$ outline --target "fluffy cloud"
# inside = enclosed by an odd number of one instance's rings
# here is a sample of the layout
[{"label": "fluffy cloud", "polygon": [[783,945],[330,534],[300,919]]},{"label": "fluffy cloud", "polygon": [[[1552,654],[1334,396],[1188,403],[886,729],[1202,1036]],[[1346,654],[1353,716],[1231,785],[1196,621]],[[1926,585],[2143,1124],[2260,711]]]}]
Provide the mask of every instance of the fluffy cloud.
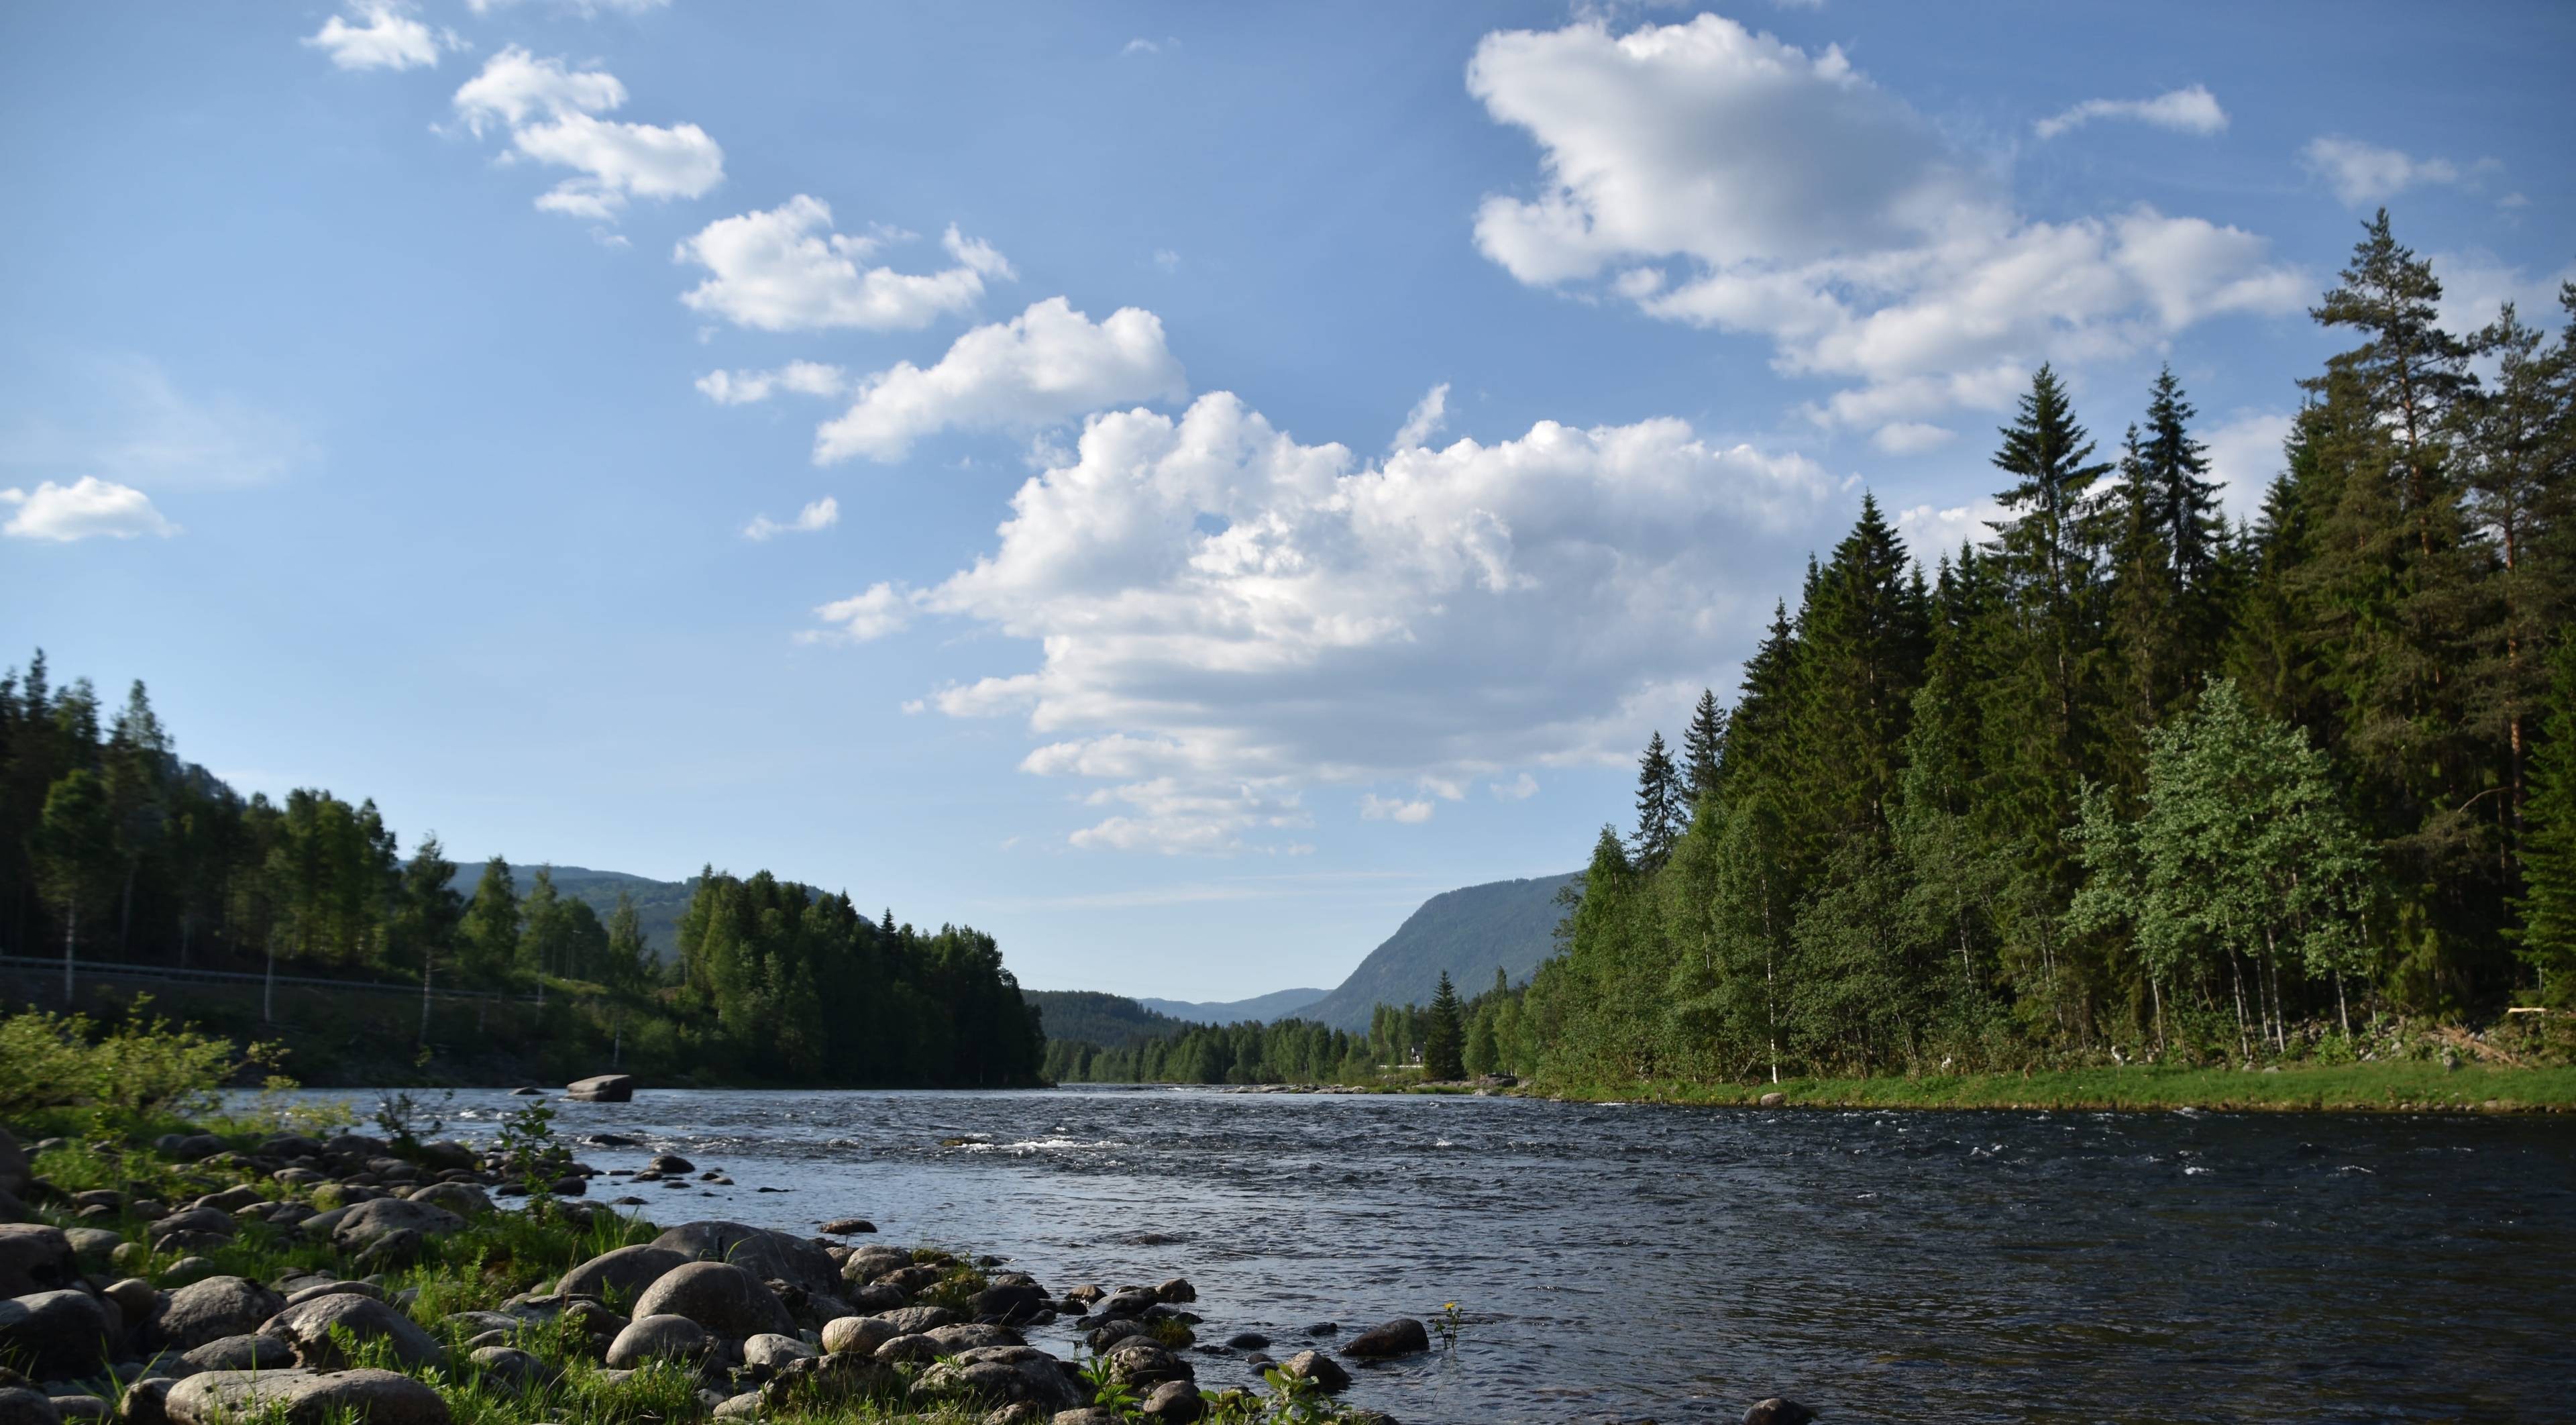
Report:
[{"label": "fluffy cloud", "polygon": [[2559,294],[2564,284],[2576,281],[2576,264],[2537,274],[2499,259],[2492,252],[2475,250],[2429,254],[2428,259],[2444,289],[2436,312],[2442,327],[2456,334],[2467,335],[2495,321],[2503,304],[2514,303],[2521,323],[2549,330],[2561,321]]},{"label": "fluffy cloud", "polygon": [[2189,134],[2209,136],[2225,131],[2229,121],[2222,107],[2204,86],[2196,85],[2143,100],[2092,99],[2036,123],[2037,136],[2048,140],[2099,118],[2132,121]]},{"label": "fluffy cloud", "polygon": [[2428,184],[2456,184],[2463,180],[2463,171],[2449,160],[2438,158],[2418,159],[2398,150],[2376,146],[2346,137],[2329,135],[2312,140],[2301,153],[2306,166],[2330,185],[2339,200],[2351,208],[2377,204],[2412,187]]},{"label": "fluffy cloud", "polygon": [[1490,33],[1470,61],[1467,85],[1497,121],[1525,129],[1539,145],[1543,169],[1535,197],[1488,196],[1474,224],[1480,250],[1523,282],[1545,286],[1591,283],[1659,318],[1768,337],[1782,372],[1854,383],[1814,408],[1823,421],[1877,425],[1918,419],[1955,406],[2000,407],[2041,359],[2070,363],[2133,351],[2191,323],[2227,313],[2296,311],[2312,283],[2269,262],[2265,240],[2233,228],[2144,208],[2057,224],[2018,214],[1999,180],[1904,103],[1854,70],[1838,48],[1812,54],[1707,13],[1689,22],[1616,34],[1596,19],[1552,31]]},{"label": "fluffy cloud", "polygon": [[777,390],[819,397],[837,396],[849,390],[851,382],[846,372],[839,366],[800,360],[770,371],[716,370],[696,379],[694,388],[721,405],[738,405],[762,402]]},{"label": "fluffy cloud", "polygon": [[1873,435],[1871,443],[1883,452],[1900,456],[1918,454],[1937,448],[1955,438],[1955,432],[1942,426],[1919,422],[1893,422],[1879,428]]},{"label": "fluffy cloud", "polygon": [[623,107],[628,95],[622,83],[602,70],[569,70],[560,59],[540,59],[513,45],[491,58],[482,72],[459,88],[452,103],[469,131],[479,136],[496,125],[509,128],[513,157],[577,171],[536,200],[539,209],[611,222],[633,197],[661,199],[702,196],[723,181],[723,153],[715,141],[693,123],[666,127],[601,119],[597,115]]},{"label": "fluffy cloud", "polygon": [[826,496],[805,506],[793,521],[783,523],[769,519],[766,515],[756,516],[743,530],[744,537],[754,541],[765,541],[781,533],[821,531],[837,524],[839,516],[836,498]]},{"label": "fluffy cloud", "polygon": [[1992,539],[1994,524],[2008,518],[2000,503],[1988,498],[1971,505],[1938,508],[1927,504],[1904,509],[1895,516],[1898,532],[1911,551],[1929,567],[1939,557],[1956,553],[1964,544]]},{"label": "fluffy cloud", "polygon": [[66,542],[101,536],[123,539],[148,534],[166,537],[179,532],[179,527],[165,519],[142,491],[87,475],[68,486],[43,481],[32,493],[16,488],[0,490],[0,505],[11,509],[10,519],[0,526],[0,533],[10,537]]},{"label": "fluffy cloud", "polygon": [[1429,821],[1435,812],[1432,802],[1426,799],[1409,800],[1384,798],[1372,793],[1362,795],[1359,812],[1364,820],[1390,820],[1405,824],[1418,824]]},{"label": "fluffy cloud", "polygon": [[1044,743],[1021,764],[1029,773],[1109,783],[1087,799],[1115,813],[1076,837],[1079,845],[1204,850],[1267,846],[1307,785],[1412,786],[1442,798],[1498,776],[1497,795],[1519,794],[1512,773],[1534,766],[1626,759],[1648,718],[1671,716],[1732,657],[1834,502],[1835,483],[1807,459],[1710,444],[1677,419],[1580,430],[1544,421],[1512,441],[1404,448],[1368,464],[1340,444],[1303,445],[1228,393],[1211,393],[1175,416],[1139,409],[1094,416],[1063,463],[1026,481],[992,550],[934,587],[908,594],[883,584],[823,615],[828,624],[886,632],[917,611],[962,620],[1034,646],[1039,666],[942,689],[927,702],[950,716],[1020,716]]},{"label": "fluffy cloud", "polygon": [[951,427],[1040,429],[1119,402],[1183,399],[1187,392],[1183,369],[1166,347],[1162,323],[1151,311],[1123,308],[1097,324],[1057,296],[1037,303],[1009,322],[978,327],[960,336],[941,360],[927,370],[905,362],[862,379],[850,410],[819,427],[814,454],[818,464],[860,456],[879,461],[900,460],[916,440]]},{"label": "fluffy cloud", "polygon": [[440,35],[414,16],[406,0],[351,0],[349,10],[362,24],[336,14],[327,19],[319,31],[301,42],[326,52],[335,66],[347,70],[389,69],[396,70],[436,66],[442,49],[462,47],[452,34]]},{"label": "fluffy cloud", "polygon": [[963,237],[951,224],[942,243],[957,265],[931,274],[906,274],[864,263],[885,245],[906,235],[884,229],[856,236],[833,232],[830,206],[812,196],[798,195],[779,207],[719,220],[677,245],[673,259],[703,266],[711,275],[681,298],[692,309],[748,327],[777,332],[848,328],[876,330],[916,330],[947,314],[972,311],[990,280],[1008,280],[1015,275],[1008,262],[987,243]]},{"label": "fluffy cloud", "polygon": [[2285,468],[2284,445],[2295,423],[2291,413],[2241,410],[2203,435],[2211,480],[2220,487],[2222,505],[2231,520],[2252,520],[2259,514],[2264,495],[2273,478]]},{"label": "fluffy cloud", "polygon": [[881,581],[856,596],[818,606],[813,613],[826,627],[799,634],[800,641],[833,641],[864,643],[900,630],[910,622],[914,601],[911,593]]}]

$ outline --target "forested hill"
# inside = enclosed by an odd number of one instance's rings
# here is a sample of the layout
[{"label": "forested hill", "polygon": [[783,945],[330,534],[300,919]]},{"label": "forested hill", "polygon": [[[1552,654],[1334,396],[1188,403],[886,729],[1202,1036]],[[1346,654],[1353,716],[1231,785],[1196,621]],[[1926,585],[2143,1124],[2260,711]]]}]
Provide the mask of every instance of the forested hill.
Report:
[{"label": "forested hill", "polygon": [[1302,1017],[1309,1007],[1326,997],[1329,991],[1319,988],[1294,988],[1231,1002],[1193,1002],[1141,997],[1136,1001],[1147,1009],[1194,1024],[1228,1025],[1249,1021],[1266,1023],[1290,1017]]},{"label": "forested hill", "polygon": [[[629,873],[558,865],[550,867],[553,884],[560,895],[581,901],[605,918],[614,912],[621,894],[630,897],[645,947],[654,961],[668,962],[677,943],[677,926],[694,890],[696,878],[681,882],[661,881]],[[451,885],[462,895],[471,896],[483,868],[477,863],[460,866]],[[509,868],[515,880],[523,884],[533,879],[539,866],[511,863]]]},{"label": "forested hill", "polygon": [[1185,1022],[1144,1007],[1136,999],[1102,992],[1021,990],[1022,999],[1039,1011],[1046,1039],[1080,1041],[1106,1047],[1121,1045],[1139,1037],[1166,1037],[1179,1034],[1189,1027]]},{"label": "forested hill", "polygon": [[1473,990],[1489,986],[1498,967],[1516,982],[1525,980],[1555,949],[1553,934],[1566,913],[1558,894],[1578,877],[1571,873],[1550,877],[1501,881],[1444,892],[1425,902],[1334,991],[1298,1012],[1297,1016],[1351,1032],[1369,1029],[1375,1006],[1429,1003],[1445,970],[1455,984]]}]

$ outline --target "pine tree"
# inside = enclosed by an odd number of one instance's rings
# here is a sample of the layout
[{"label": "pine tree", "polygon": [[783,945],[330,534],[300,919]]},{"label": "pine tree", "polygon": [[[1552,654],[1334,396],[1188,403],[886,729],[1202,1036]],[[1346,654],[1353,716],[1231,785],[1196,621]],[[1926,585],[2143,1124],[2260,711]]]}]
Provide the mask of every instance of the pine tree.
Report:
[{"label": "pine tree", "polygon": [[1683,774],[1690,812],[1694,818],[1717,797],[1727,729],[1727,716],[1718,703],[1713,690],[1703,689],[1684,734]]},{"label": "pine tree", "polygon": [[1636,804],[1638,820],[1632,850],[1638,864],[1651,868],[1663,864],[1687,819],[1686,792],[1679,772],[1658,730],[1641,756]]},{"label": "pine tree", "polygon": [[503,983],[519,960],[520,906],[511,870],[503,856],[494,856],[486,863],[463,917],[459,932],[460,968],[469,982],[489,987]]},{"label": "pine tree", "polygon": [[1454,1081],[1465,1076],[1463,1060],[1464,1037],[1460,1002],[1448,974],[1442,971],[1423,1028],[1423,1057],[1427,1079],[1435,1081]]},{"label": "pine tree", "polygon": [[1800,614],[1802,673],[1795,774],[1813,858],[1820,860],[1842,837],[1882,832],[1899,773],[1901,748],[1929,649],[1927,597],[1900,541],[1871,496],[1865,495],[1859,519],[1812,580],[1809,601]]}]

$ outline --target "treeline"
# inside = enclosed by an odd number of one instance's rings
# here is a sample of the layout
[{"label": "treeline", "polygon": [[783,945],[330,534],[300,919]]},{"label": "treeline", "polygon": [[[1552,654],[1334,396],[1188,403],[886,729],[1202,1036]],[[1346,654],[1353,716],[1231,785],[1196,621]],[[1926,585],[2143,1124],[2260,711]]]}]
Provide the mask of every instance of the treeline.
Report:
[{"label": "treeline", "polygon": [[[1227,1026],[1194,1025],[1180,1032],[1131,1035],[1113,1046],[1063,1037],[1049,1038],[1045,1075],[1054,1082],[1265,1083],[1370,1083],[1392,1078],[1454,1080],[1465,1074],[1470,1041],[1467,1026],[1476,1007],[1461,1003],[1444,971],[1432,1004],[1426,1007],[1377,1005],[1367,1034],[1354,1034],[1306,1020],[1247,1021]],[[1488,1025],[1480,1073],[1492,1072],[1496,1059]],[[1497,990],[1507,984],[1498,970]]]},{"label": "treeline", "polygon": [[179,758],[140,681],[109,716],[86,679],[55,689],[41,650],[24,671],[0,675],[0,946],[6,953],[208,969],[259,970],[503,992],[536,1000],[539,1013],[419,1020],[416,1051],[425,1063],[461,1042],[471,1057],[537,1047],[489,1042],[494,1036],[566,1035],[638,1064],[707,1081],[752,1078],[844,1083],[1007,1084],[1035,1082],[1044,1039],[991,937],[957,926],[927,932],[861,914],[847,898],[772,878],[703,873],[679,927],[680,957],[665,968],[650,955],[635,907],[624,894],[606,916],[559,890],[542,867],[522,887],[505,857],[491,857],[467,896],[434,833],[404,854],[372,800],[352,803],[323,789],[245,798],[201,767]]},{"label": "treeline", "polygon": [[2567,1004],[2576,988],[2576,550],[2569,506],[2576,455],[2576,328],[2548,340],[2507,308],[2480,332],[2443,331],[2430,266],[2393,240],[2383,211],[2313,315],[2355,342],[2314,374],[2258,520],[2230,529],[2221,519],[2188,399],[2167,371],[2114,451],[2099,455],[2055,374],[2040,369],[1992,461],[2008,480],[1992,535],[1922,569],[1869,500],[1852,531],[1777,612],[1729,710],[1704,694],[1677,750],[1655,736],[1642,759],[1636,828],[1602,832],[1557,956],[1524,989],[1479,997],[1468,1033],[1492,1033],[1499,1066],[1592,1082],[2010,1066],[2069,1057],[2249,1058],[2347,1046],[2348,1026],[2375,1011],[2474,1015],[2529,996]]}]

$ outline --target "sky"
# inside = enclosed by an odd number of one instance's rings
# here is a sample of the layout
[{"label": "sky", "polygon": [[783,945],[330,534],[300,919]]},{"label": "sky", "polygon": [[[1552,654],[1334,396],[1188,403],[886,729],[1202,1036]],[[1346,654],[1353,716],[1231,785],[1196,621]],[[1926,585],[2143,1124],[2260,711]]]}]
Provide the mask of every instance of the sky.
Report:
[{"label": "sky", "polygon": [[768,868],[918,921],[989,929],[1025,985],[1215,1000],[1337,981],[1429,893],[1575,867],[1630,803],[1636,751],[1710,686],[1725,698],[1773,605],[1874,494],[1925,560],[1986,531],[1996,430],[2038,362],[2054,362],[2107,448],[2168,362],[2187,388],[2234,513],[2251,515],[2307,373],[2338,345],[2304,316],[2380,204],[2447,282],[2446,316],[2467,330],[2511,299],[2550,325],[2576,253],[2565,79],[2576,15],[2567,5],[1749,3],[1732,6],[710,4],[710,0],[346,0],[339,4],[10,5],[0,30],[0,665],[45,648],[56,676],[145,682],[183,752],[249,791],[371,795],[410,845],[675,877]]}]

